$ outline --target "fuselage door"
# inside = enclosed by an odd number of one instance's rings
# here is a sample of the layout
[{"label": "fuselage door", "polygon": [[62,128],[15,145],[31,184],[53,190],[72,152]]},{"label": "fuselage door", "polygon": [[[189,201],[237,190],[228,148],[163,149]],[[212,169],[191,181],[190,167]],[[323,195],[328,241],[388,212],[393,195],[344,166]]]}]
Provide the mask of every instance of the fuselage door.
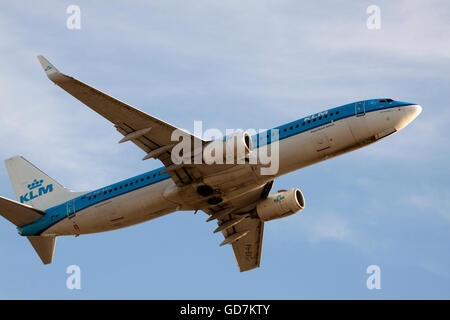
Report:
[{"label": "fuselage door", "polygon": [[71,218],[75,216],[75,200],[69,200],[67,203],[67,215],[70,219]]},{"label": "fuselage door", "polygon": [[355,112],[356,116],[364,116],[365,114],[365,101],[361,101],[363,102],[359,102],[355,103]]}]

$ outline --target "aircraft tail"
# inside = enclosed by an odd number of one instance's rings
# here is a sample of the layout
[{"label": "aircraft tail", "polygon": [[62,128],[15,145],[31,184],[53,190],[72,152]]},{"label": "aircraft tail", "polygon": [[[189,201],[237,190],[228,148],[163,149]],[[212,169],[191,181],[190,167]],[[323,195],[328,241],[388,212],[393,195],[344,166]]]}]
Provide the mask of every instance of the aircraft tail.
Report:
[{"label": "aircraft tail", "polygon": [[21,156],[15,156],[5,161],[6,167],[15,192],[18,200],[21,203],[29,205],[37,209],[44,211],[49,208],[65,202],[74,198],[82,194],[69,190],[40,170],[24,158]]},{"label": "aircraft tail", "polygon": [[[42,218],[45,214],[45,210],[49,208],[65,202],[74,198],[83,193],[74,192],[66,188],[33,165],[21,156],[16,156],[9,159],[5,160],[6,167],[15,192],[17,197],[18,202],[6,198],[0,197],[0,215],[19,227],[32,223]],[[28,239],[44,264],[48,264],[52,262],[56,239],[56,236],[27,236]]]}]

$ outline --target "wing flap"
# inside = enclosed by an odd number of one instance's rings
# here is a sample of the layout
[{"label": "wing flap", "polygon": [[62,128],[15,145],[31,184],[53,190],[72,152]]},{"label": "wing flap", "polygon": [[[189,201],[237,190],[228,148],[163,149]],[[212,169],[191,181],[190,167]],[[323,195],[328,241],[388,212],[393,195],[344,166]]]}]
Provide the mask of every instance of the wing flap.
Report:
[{"label": "wing flap", "polygon": [[241,235],[245,233],[245,236],[240,237],[240,238],[232,243],[234,254],[238,265],[241,272],[247,271],[256,268],[260,266],[261,254],[264,226],[264,222],[257,218],[247,218],[233,227],[233,230],[228,229],[223,232],[226,239],[233,237],[236,234]]}]

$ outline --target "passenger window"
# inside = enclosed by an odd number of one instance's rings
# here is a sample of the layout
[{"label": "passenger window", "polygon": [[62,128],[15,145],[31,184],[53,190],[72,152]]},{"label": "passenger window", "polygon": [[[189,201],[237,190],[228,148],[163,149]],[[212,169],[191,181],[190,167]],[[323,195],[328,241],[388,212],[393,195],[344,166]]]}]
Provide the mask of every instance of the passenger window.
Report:
[{"label": "passenger window", "polygon": [[339,111],[337,109],[336,114],[339,114]]},{"label": "passenger window", "polygon": [[299,124],[297,124],[296,123],[295,128],[298,128],[299,126]]},{"label": "passenger window", "polygon": [[314,123],[316,120],[316,118],[314,118],[313,121]]},{"label": "passenger window", "polygon": [[320,120],[323,118],[320,116],[319,119]]}]

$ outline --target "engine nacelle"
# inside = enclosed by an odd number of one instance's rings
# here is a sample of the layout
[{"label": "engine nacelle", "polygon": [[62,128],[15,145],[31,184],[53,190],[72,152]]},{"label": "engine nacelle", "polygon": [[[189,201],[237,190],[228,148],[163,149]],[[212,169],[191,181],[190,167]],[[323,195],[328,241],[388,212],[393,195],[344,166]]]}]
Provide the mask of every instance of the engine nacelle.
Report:
[{"label": "engine nacelle", "polygon": [[252,150],[252,141],[251,137],[248,132],[240,131],[223,137],[223,138],[213,141],[206,145],[203,151],[203,156],[204,162],[208,164],[219,163],[223,163],[236,164],[237,160],[242,160],[246,157],[248,157]]},{"label": "engine nacelle", "polygon": [[256,210],[257,214],[261,220],[266,221],[282,218],[293,214],[304,209],[305,205],[304,197],[301,191],[297,187],[289,190],[280,191],[274,194],[270,194],[267,198],[258,202],[256,206]]}]

